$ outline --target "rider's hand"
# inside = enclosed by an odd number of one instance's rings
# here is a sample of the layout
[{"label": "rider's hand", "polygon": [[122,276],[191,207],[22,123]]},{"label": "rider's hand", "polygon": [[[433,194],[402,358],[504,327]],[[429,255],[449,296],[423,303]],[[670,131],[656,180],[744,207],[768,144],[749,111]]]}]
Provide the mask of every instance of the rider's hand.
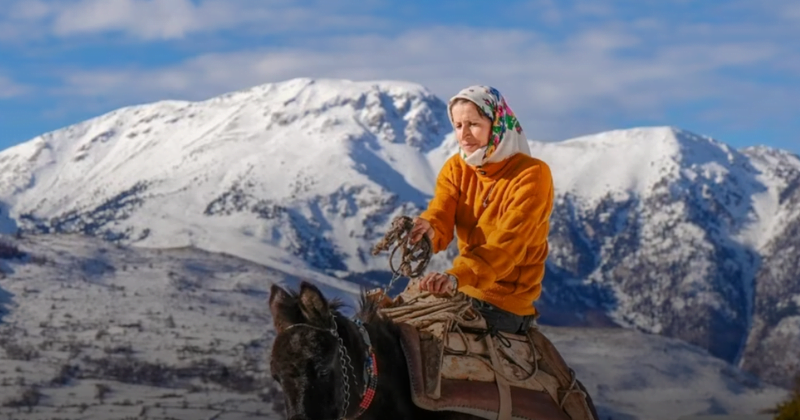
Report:
[{"label": "rider's hand", "polygon": [[430,224],[427,220],[418,217],[414,219],[414,225],[410,232],[409,243],[413,245],[420,241],[422,239],[423,235],[427,235],[429,239],[433,239],[434,231]]},{"label": "rider's hand", "polygon": [[451,295],[456,291],[457,283],[446,274],[436,272],[432,272],[425,275],[421,280],[419,284],[419,289],[422,291],[426,291],[436,295]]}]

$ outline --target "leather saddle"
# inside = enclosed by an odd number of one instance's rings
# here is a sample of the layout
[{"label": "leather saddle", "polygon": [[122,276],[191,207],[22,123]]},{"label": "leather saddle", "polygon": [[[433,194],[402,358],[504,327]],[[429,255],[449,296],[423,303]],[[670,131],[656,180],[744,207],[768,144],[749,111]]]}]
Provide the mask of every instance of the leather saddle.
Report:
[{"label": "leather saddle", "polygon": [[[478,312],[470,308],[459,317],[446,317],[426,323],[415,323],[413,317],[395,321],[401,330],[400,339],[410,375],[412,399],[418,407],[432,411],[453,411],[474,415],[485,419],[516,420],[598,420],[590,399],[552,343],[535,327],[530,328],[525,335],[487,332],[485,322]],[[403,292],[393,302],[378,292],[371,297],[383,299],[380,306],[384,309],[400,306],[412,300],[429,308],[455,298],[424,296],[417,293],[416,281],[412,280]]]}]

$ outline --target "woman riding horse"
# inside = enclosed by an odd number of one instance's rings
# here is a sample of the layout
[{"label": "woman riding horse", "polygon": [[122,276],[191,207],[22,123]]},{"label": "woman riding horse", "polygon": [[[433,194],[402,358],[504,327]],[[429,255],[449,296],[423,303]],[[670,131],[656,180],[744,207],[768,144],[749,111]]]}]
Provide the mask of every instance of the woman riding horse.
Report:
[{"label": "woman riding horse", "polygon": [[[449,102],[449,115],[462,151],[448,160],[438,177],[435,195],[426,211],[417,218],[410,238],[415,244],[426,235],[432,240],[434,253],[446,249],[456,231],[460,253],[447,272],[427,274],[420,282],[420,289],[438,294],[458,290],[471,297],[491,328],[512,333],[524,332],[537,313],[532,303],[540,296],[548,248],[549,219],[553,201],[553,188],[550,170],[543,161],[531,157],[527,141],[516,118],[498,91],[490,87],[474,86],[462,91]],[[352,419],[367,420],[480,420],[482,416],[463,412],[468,395],[460,396],[459,411],[430,411],[416,404],[412,396],[412,382],[400,324],[381,314],[379,302],[362,295],[362,305],[354,320],[347,319],[312,284],[303,282],[297,295],[273,285],[268,303],[277,333],[270,356],[270,372],[284,391],[287,416],[290,420]],[[576,390],[587,391],[575,377],[567,378],[567,367],[552,345],[544,344],[536,365],[548,366],[548,374],[564,376],[558,380],[562,398],[555,398],[545,391],[520,394],[513,409],[521,417],[548,420],[599,419],[590,396],[580,397]]]},{"label": "woman riding horse", "polygon": [[552,210],[554,190],[550,169],[544,161],[531,157],[528,142],[519,122],[499,91],[488,86],[471,86],[462,90],[449,101],[448,112],[461,151],[446,161],[438,176],[434,195],[427,208],[415,221],[410,238],[410,243],[416,243],[426,234],[432,242],[434,254],[444,250],[452,240],[454,228],[458,239],[459,256],[455,258],[451,268],[443,273],[435,272],[427,274],[420,282],[420,290],[438,294],[446,294],[457,290],[472,298],[473,304],[483,316],[490,328],[511,333],[524,333],[538,315],[533,303],[540,297],[548,250],[549,218]]}]

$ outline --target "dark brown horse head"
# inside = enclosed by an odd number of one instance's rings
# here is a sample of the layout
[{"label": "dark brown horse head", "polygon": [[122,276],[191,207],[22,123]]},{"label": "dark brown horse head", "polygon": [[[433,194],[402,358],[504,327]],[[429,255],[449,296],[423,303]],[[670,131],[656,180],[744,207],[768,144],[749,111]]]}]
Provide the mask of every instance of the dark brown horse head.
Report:
[{"label": "dark brown horse head", "polygon": [[347,365],[349,375],[345,376],[342,369],[339,337],[352,348],[348,353],[352,360],[352,365],[359,366],[358,347],[350,338],[348,333],[350,321],[337,312],[338,302],[329,302],[313,284],[302,282],[299,293],[289,292],[276,285],[272,286],[269,299],[269,305],[277,335],[274,342],[270,359],[270,370],[276,381],[280,383],[284,393],[288,418],[294,420],[334,420],[342,417],[346,400],[352,400],[352,396],[345,392],[347,388],[354,389],[357,385],[353,373],[360,374],[361,370],[355,372]]}]

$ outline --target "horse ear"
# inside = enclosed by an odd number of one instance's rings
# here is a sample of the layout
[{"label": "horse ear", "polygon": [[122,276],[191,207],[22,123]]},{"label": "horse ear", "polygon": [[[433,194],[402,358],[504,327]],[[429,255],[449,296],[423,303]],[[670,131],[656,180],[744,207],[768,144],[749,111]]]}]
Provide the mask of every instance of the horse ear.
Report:
[{"label": "horse ear", "polygon": [[318,288],[312,284],[305,281],[301,283],[299,296],[300,304],[300,309],[307,320],[320,326],[328,326],[330,317],[330,307],[326,299]]},{"label": "horse ear", "polygon": [[269,302],[269,306],[275,329],[279,333],[288,327],[295,324],[304,322],[305,320],[299,306],[298,299],[276,284],[273,284],[270,291]]}]

